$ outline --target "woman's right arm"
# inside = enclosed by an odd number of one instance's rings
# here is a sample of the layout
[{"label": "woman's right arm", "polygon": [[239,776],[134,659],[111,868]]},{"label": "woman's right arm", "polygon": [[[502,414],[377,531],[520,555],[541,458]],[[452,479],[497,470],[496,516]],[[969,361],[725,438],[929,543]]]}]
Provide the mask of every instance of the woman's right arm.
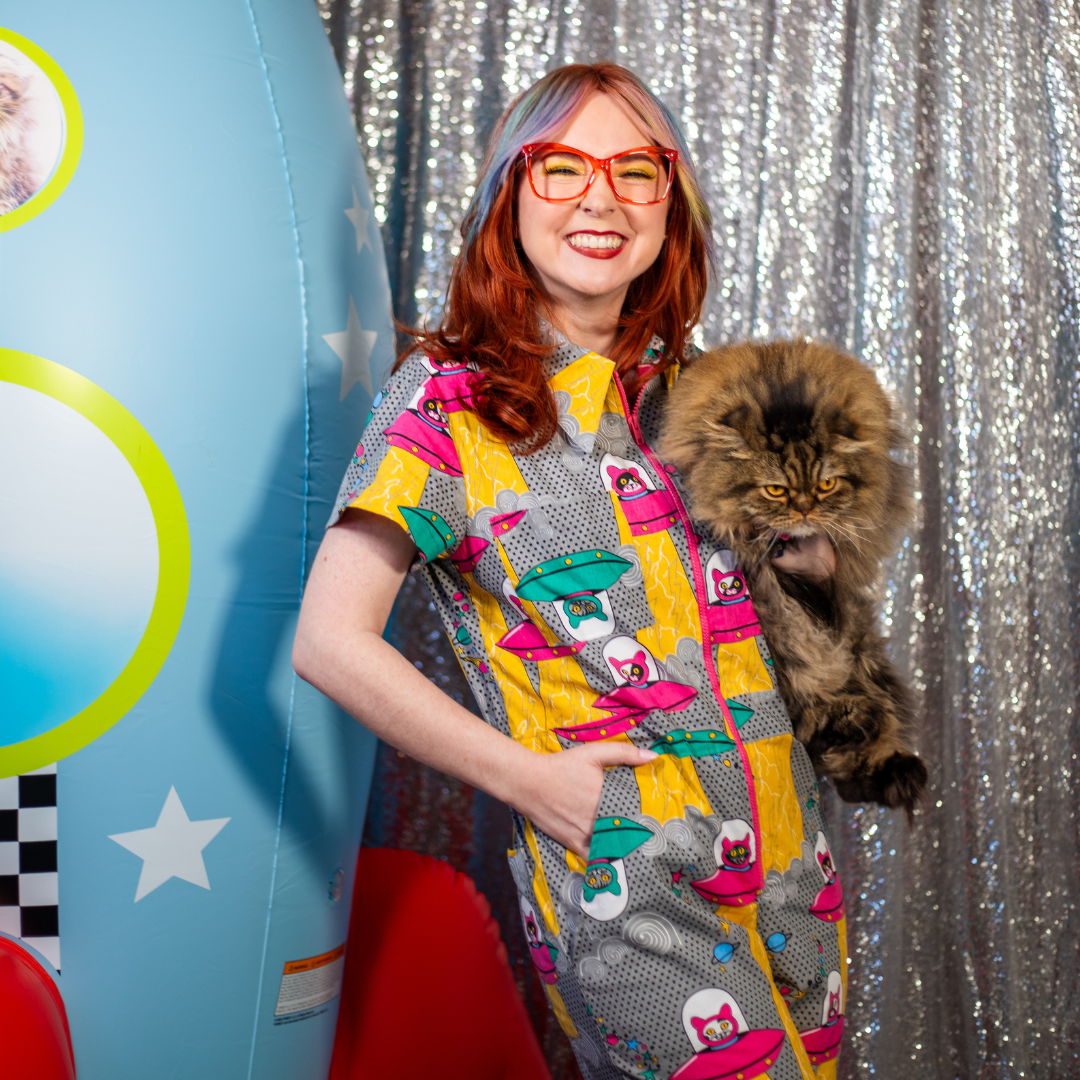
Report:
[{"label": "woman's right arm", "polygon": [[326,694],[383,740],[420,761],[478,787],[516,808],[547,834],[586,858],[603,780],[603,766],[641,764],[657,755],[624,743],[599,743],[554,754],[536,754],[494,729],[440,691],[382,637],[395,598],[417,550],[409,537],[395,522],[374,513],[347,509],[340,523],[328,530],[315,560],[303,598],[293,652],[293,666],[299,676]]}]

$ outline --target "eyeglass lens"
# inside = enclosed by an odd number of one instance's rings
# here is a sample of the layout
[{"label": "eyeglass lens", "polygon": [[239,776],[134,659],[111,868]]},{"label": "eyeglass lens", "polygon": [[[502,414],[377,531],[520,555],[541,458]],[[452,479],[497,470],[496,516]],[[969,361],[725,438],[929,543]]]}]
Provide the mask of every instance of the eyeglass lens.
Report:
[{"label": "eyeglass lens", "polygon": [[[542,198],[557,199],[570,199],[585,193],[593,168],[591,162],[576,154],[553,150],[535,155],[532,160],[531,176],[535,190]],[[662,198],[667,188],[669,163],[663,156],[648,152],[631,154],[612,160],[610,169],[615,191],[621,197],[633,202],[642,203],[655,202]]]}]

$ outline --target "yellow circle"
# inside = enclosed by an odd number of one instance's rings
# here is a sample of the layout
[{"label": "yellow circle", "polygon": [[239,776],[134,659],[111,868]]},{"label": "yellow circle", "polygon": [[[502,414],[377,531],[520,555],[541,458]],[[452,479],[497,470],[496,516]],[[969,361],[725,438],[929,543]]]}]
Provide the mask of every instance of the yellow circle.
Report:
[{"label": "yellow circle", "polygon": [[121,672],[104,692],[83,710],[48,731],[27,740],[0,747],[0,777],[30,771],[74,753],[105,732],[130,710],[152,683],[170,651],[184,614],[190,574],[190,539],[181,495],[167,462],[147,432],[129,411],[100,387],[70,369],[32,354],[0,348],[0,380],[38,391],[73,409],[100,429],[126,458],[144,490],[154,519],[158,542],[158,584],[150,618],[137,648]]},{"label": "yellow circle", "polygon": [[70,82],[58,64],[33,42],[8,29],[0,28],[0,39],[15,47],[40,68],[52,84],[60,100],[64,115],[64,148],[59,162],[46,184],[23,204],[0,217],[0,232],[10,230],[38,215],[56,200],[67,185],[75,171],[80,157],[83,141],[83,120],[77,96]]}]

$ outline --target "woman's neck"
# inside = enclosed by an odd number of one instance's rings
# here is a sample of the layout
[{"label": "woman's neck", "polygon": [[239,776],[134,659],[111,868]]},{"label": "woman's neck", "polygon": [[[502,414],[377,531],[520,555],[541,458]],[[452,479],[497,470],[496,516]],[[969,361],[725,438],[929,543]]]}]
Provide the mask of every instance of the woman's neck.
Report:
[{"label": "woman's neck", "polygon": [[622,290],[621,296],[614,297],[595,298],[596,302],[570,305],[558,304],[553,313],[555,326],[570,341],[576,345],[605,357],[609,357],[613,347],[626,290]]}]

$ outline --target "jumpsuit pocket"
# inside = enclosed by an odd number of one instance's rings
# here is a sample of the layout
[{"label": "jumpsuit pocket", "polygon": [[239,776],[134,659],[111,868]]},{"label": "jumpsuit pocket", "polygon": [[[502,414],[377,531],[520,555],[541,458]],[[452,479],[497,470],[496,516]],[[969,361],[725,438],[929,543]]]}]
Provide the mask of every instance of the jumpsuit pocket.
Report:
[{"label": "jumpsuit pocket", "polygon": [[653,832],[629,816],[628,811],[635,806],[638,795],[633,769],[629,766],[617,766],[605,770],[604,781],[590,845],[589,857],[584,876],[580,906],[585,914],[598,921],[612,921],[625,911],[630,898],[630,887],[626,871],[625,860],[628,855],[653,837]]}]

